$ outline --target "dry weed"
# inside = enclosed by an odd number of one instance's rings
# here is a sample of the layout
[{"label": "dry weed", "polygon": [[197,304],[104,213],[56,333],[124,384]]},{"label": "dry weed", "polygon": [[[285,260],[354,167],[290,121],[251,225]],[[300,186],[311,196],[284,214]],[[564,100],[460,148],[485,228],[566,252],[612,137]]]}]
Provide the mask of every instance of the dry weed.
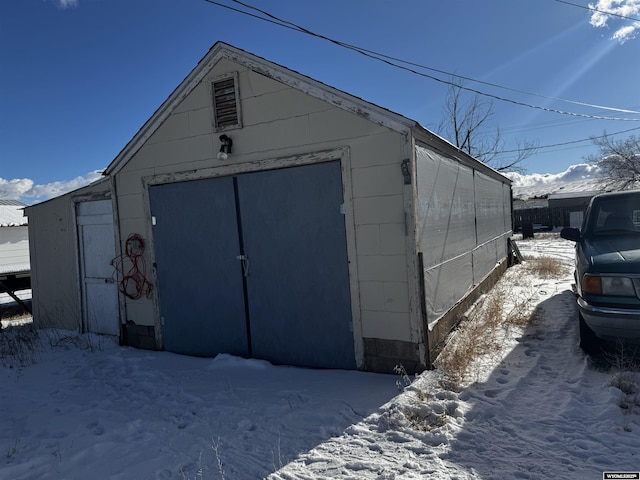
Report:
[{"label": "dry weed", "polygon": [[0,365],[10,368],[20,367],[24,367],[35,362],[41,347],[39,335],[32,323],[23,325],[11,326],[6,328],[0,329]]},{"label": "dry weed", "polygon": [[31,314],[25,311],[23,307],[19,305],[10,305],[8,306],[0,306],[0,320],[4,323],[21,322],[27,320],[31,318]]},{"label": "dry weed", "polygon": [[496,353],[501,349],[494,333],[499,324],[496,310],[497,302],[491,302],[491,305],[476,318],[463,320],[450,341],[439,357],[437,362],[444,374],[444,387],[457,391],[467,377],[475,360],[481,356]]},{"label": "dry weed", "polygon": [[615,347],[613,351],[604,351],[604,357],[608,364],[617,370],[622,371],[626,370],[636,372],[640,372],[640,346],[634,344],[630,344],[620,339],[615,343]]},{"label": "dry weed", "polygon": [[615,350],[609,352],[605,352],[605,359],[615,371],[611,378],[611,385],[621,391],[621,395],[618,400],[618,406],[626,413],[633,413],[640,412],[640,347],[636,345],[630,345],[621,340],[616,343]]},{"label": "dry weed", "polygon": [[458,391],[469,377],[476,361],[483,356],[500,355],[503,347],[502,340],[511,327],[524,327],[537,320],[539,313],[536,309],[531,313],[531,298],[533,286],[529,284],[511,282],[503,278],[488,294],[482,297],[468,312],[451,336],[446,346],[438,358],[436,363],[443,373],[443,387]]},{"label": "dry weed", "polygon": [[428,432],[441,427],[447,424],[448,420],[446,413],[442,413],[438,414],[432,411],[423,412],[412,408],[407,407],[404,411],[404,415],[413,430]]},{"label": "dry weed", "polygon": [[618,406],[624,411],[628,413],[635,413],[636,409],[640,408],[640,374],[636,371],[621,371],[616,373],[612,376],[611,385],[621,391],[621,394],[618,400]]},{"label": "dry weed", "polygon": [[541,256],[541,257],[525,258],[525,268],[538,277],[545,279],[562,278],[567,274],[567,266],[561,261],[555,258],[546,256]]}]

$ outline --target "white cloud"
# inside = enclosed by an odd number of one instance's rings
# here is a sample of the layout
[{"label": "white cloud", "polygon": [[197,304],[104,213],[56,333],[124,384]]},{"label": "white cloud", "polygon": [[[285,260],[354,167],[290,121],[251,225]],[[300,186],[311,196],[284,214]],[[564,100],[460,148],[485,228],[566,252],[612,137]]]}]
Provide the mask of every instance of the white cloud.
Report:
[{"label": "white cloud", "polygon": [[[590,21],[591,25],[598,28],[609,27],[609,22],[618,24],[624,21],[624,25],[620,27],[614,27],[611,25],[615,30],[611,38],[623,43],[636,37],[640,31],[640,21],[628,24],[629,20],[623,19],[615,15],[629,17],[633,17],[640,14],[640,0],[599,0],[595,3],[588,3],[589,8],[594,9],[599,11],[592,13]],[[610,16],[608,13],[615,14]]]},{"label": "white cloud", "polygon": [[33,181],[27,178],[19,179],[7,180],[0,178],[0,198],[9,199],[18,199],[33,187]]},{"label": "white cloud", "polygon": [[569,167],[566,171],[555,174],[530,174],[526,175],[515,173],[509,173],[505,174],[513,181],[512,188],[514,198],[519,198],[524,199],[543,196],[556,193],[583,192],[592,192],[600,190],[601,171],[599,167],[591,164],[578,164]]},{"label": "white cloud", "polygon": [[69,8],[77,7],[79,3],[79,0],[58,0],[58,3],[60,7],[64,9]]},{"label": "white cloud", "polygon": [[38,185],[34,185],[33,180],[25,178],[19,179],[7,180],[0,178],[0,198],[11,199],[16,199],[28,204],[32,204],[58,196],[86,185],[102,178],[102,170],[98,170],[87,173],[85,176],[79,176],[73,179],[66,181],[59,181]]},{"label": "white cloud", "polygon": [[635,24],[620,28],[616,31],[612,37],[612,39],[618,40],[621,44],[636,37],[640,30],[640,22],[633,23]]}]

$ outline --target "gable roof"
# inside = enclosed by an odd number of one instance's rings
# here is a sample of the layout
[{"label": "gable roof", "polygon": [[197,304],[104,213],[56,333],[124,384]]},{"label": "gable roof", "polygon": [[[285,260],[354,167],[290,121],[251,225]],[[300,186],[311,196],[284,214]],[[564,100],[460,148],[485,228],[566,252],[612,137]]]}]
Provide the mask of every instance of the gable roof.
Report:
[{"label": "gable roof", "polygon": [[24,226],[28,224],[28,219],[24,215],[23,209],[28,206],[20,201],[14,200],[0,199],[0,227],[7,227]]},{"label": "gable roof", "polygon": [[440,136],[424,128],[416,121],[347,93],[290,69],[228,44],[220,41],[215,43],[204,57],[200,60],[196,66],[160,106],[103,172],[105,176],[116,174],[120,171],[178,106],[209,73],[221,59],[227,59],[258,73],[322,100],[337,107],[363,117],[375,123],[404,134],[414,133],[418,135],[419,139],[452,155],[458,160],[468,165],[472,163],[489,175],[498,176],[506,183],[511,184],[511,180],[465,153]]},{"label": "gable roof", "polygon": [[223,42],[217,42],[147,121],[104,171],[104,175],[111,175],[117,173],[153,134],[173,111],[210,72],[221,59],[227,59],[256,72],[341,108],[366,118],[374,122],[400,132],[406,132],[419,125],[414,121],[391,111],[370,103],[287,68]]}]

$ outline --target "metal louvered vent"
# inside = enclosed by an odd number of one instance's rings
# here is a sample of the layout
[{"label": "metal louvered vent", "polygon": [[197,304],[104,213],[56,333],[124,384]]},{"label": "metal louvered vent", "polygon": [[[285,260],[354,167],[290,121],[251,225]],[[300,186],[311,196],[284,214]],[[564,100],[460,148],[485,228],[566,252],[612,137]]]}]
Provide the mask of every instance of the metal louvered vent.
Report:
[{"label": "metal louvered vent", "polygon": [[235,78],[231,77],[213,83],[213,97],[215,121],[215,126],[219,129],[223,129],[229,127],[239,126],[240,122],[238,109]]}]

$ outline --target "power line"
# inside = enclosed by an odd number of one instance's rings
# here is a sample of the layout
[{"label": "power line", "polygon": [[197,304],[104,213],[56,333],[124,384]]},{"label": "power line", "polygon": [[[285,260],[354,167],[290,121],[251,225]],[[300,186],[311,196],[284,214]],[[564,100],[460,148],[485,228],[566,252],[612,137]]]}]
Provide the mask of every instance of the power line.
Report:
[{"label": "power line", "polygon": [[[563,118],[561,119],[549,120],[532,123],[504,128],[501,128],[501,133],[506,133],[510,134],[525,131],[539,130],[558,127],[561,126],[572,125],[589,121],[588,119],[581,119]],[[634,109],[639,107],[630,107]]]},{"label": "power line", "polygon": [[[500,133],[503,134],[514,135],[520,133],[526,132],[531,134],[532,131],[542,130],[571,125],[582,124],[589,121],[588,119],[576,119],[569,117],[561,117],[563,118],[552,120],[548,120],[524,124],[514,125],[510,127],[500,127]],[[639,106],[632,106],[629,108],[640,108]],[[623,132],[619,132],[613,135],[626,132],[626,130]],[[630,129],[635,131],[635,128]]]},{"label": "power line", "polygon": [[331,42],[339,46],[354,50],[360,53],[364,52],[378,57],[412,66],[472,82],[517,93],[553,100],[560,101],[572,104],[624,113],[640,114],[638,110],[623,109],[598,105],[539,94],[524,91],[509,87],[502,86],[494,83],[483,81],[423,65],[391,56],[339,41],[311,31],[294,23],[279,18],[266,11],[250,5],[239,0],[231,0],[233,2],[266,15],[275,21],[284,23],[290,28]]},{"label": "power line", "polygon": [[592,12],[600,13],[625,19],[637,22],[640,22],[640,18],[635,18],[607,11],[597,9],[591,6],[584,6],[563,0],[555,0],[556,2],[565,4],[579,8],[588,10]]},{"label": "power line", "polygon": [[[586,139],[577,140],[547,145],[541,146],[536,147],[536,149],[549,148],[568,145],[590,141],[601,138],[604,138],[621,134],[626,133],[633,131],[640,130],[640,127],[637,127],[629,129],[610,134],[605,134],[598,136],[593,136]],[[505,150],[498,152],[498,154],[509,153],[516,153],[521,151],[518,148],[513,150]]]},{"label": "power line", "polygon": [[623,113],[640,114],[638,111],[601,106],[531,93],[520,91],[515,89],[486,82],[436,69],[404,60],[343,42],[314,32],[292,22],[280,18],[268,12],[238,0],[230,0],[244,7],[258,12],[266,17],[258,15],[212,0],[203,1],[264,21],[321,39],[350,50],[372,59],[377,60],[393,67],[445,84],[480,95],[521,106],[559,114],[591,119],[625,121],[640,121],[640,118],[611,117],[585,114],[555,109],[527,103],[503,97],[475,89],[420,72],[410,67],[415,67],[448,75],[453,77],[515,92],[589,107],[615,111]]}]

